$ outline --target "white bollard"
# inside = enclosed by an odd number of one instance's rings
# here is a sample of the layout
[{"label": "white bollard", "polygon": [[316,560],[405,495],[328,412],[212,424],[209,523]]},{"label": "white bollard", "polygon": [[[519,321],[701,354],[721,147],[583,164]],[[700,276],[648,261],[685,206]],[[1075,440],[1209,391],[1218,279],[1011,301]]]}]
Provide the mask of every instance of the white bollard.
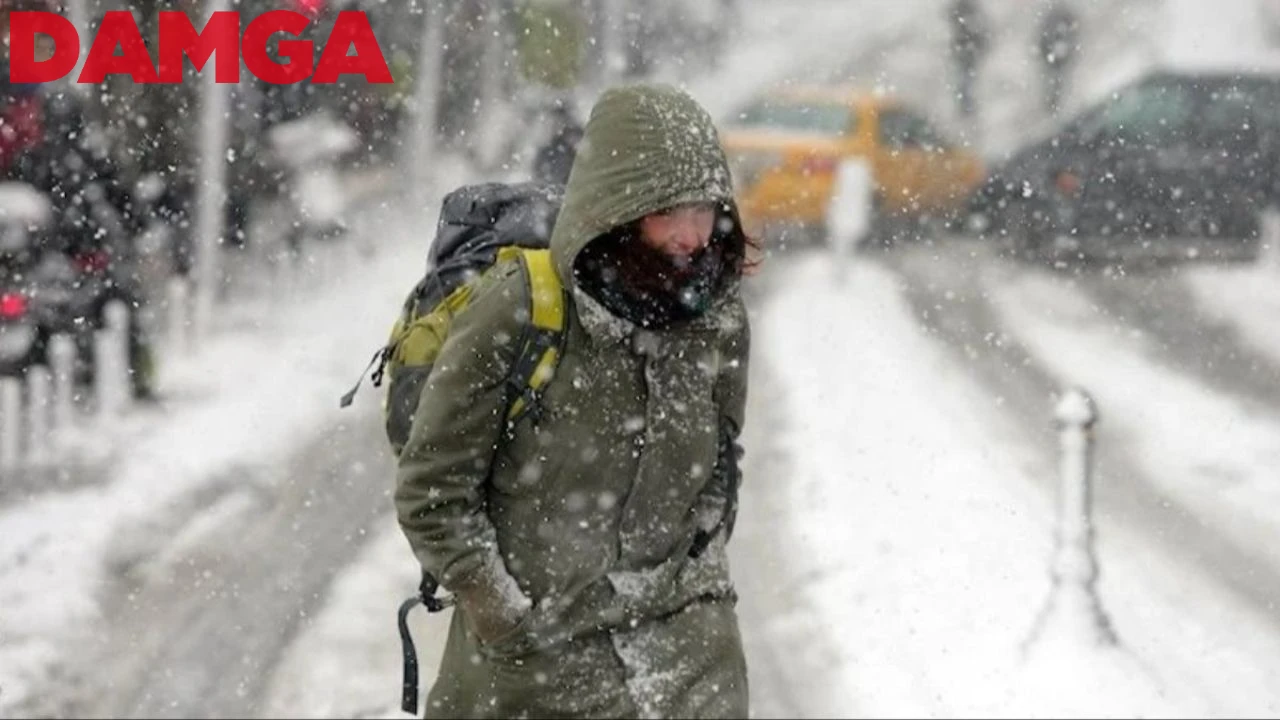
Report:
[{"label": "white bollard", "polygon": [[1093,428],[1097,421],[1096,404],[1084,390],[1073,388],[1064,393],[1056,408],[1055,415],[1060,437],[1060,477],[1056,543],[1051,569],[1052,585],[1050,597],[1030,641],[1050,633],[1090,646],[1114,645],[1118,640],[1095,592],[1099,572],[1093,541],[1093,526],[1091,514],[1093,443]]},{"label": "white bollard", "polygon": [[73,339],[66,335],[55,335],[50,340],[49,353],[53,384],[52,428],[55,441],[60,441],[74,424],[74,400],[76,380],[76,359],[77,349]]},{"label": "white bollard", "polygon": [[26,421],[27,433],[26,458],[29,465],[42,466],[50,461],[50,445],[49,420],[51,408],[51,374],[48,368],[43,366],[34,366],[27,371],[27,388]]},{"label": "white bollard", "polygon": [[0,378],[0,479],[5,474],[16,470],[20,463],[20,442],[22,406],[22,390],[21,381],[15,378]]},{"label": "white bollard", "polygon": [[166,286],[166,298],[165,327],[167,348],[168,352],[175,356],[190,354],[191,348],[190,330],[192,321],[190,283],[185,277],[175,276],[169,280]]},{"label": "white bollard", "polygon": [[108,322],[105,328],[94,333],[94,382],[98,416],[107,422],[123,413],[129,393],[127,362],[121,362],[127,355],[127,318],[122,332],[118,311],[112,312],[113,303],[107,309]]},{"label": "white bollard", "polygon": [[113,340],[110,330],[101,330],[94,333],[93,341],[94,357],[94,373],[93,375],[97,414],[105,421],[109,421],[115,417],[117,408],[113,402],[117,396],[111,387],[115,377]]}]

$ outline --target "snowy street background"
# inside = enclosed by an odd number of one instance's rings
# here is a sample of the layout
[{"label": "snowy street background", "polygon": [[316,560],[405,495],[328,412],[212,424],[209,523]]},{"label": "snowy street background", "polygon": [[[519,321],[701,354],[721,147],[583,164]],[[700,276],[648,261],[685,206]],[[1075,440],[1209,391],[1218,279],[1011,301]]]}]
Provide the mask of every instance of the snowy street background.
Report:
[{"label": "snowy street background", "polygon": [[[1011,261],[980,240],[940,231],[923,242],[844,258],[803,242],[771,246],[762,274],[748,283],[754,347],[741,514],[731,547],[756,717],[1274,717],[1280,714],[1280,250],[1269,234],[1258,263],[1237,266],[1187,265],[1138,274],[1064,274]],[[302,274],[285,283],[245,272],[254,289],[227,302],[199,351],[162,366],[163,401],[106,424],[89,418],[79,425],[66,463],[0,479],[0,717],[399,717],[400,655],[394,608],[417,587],[418,569],[392,515],[393,464],[382,433],[378,392],[365,386],[351,410],[336,402],[384,337],[404,293],[420,276],[440,195],[465,181],[517,174],[512,168],[483,168],[463,152],[431,154],[411,187],[358,175],[349,241],[317,247]],[[1040,3],[989,2],[996,45],[977,89],[985,110],[975,125],[958,117],[949,91],[943,2],[930,0],[743,0],[741,26],[719,67],[683,73],[688,89],[721,119],[776,83],[845,79],[880,85],[917,102],[950,133],[991,158],[1038,132],[1035,69],[1026,57]],[[1271,53],[1255,1],[1081,1],[1086,43],[1068,107],[1100,97],[1125,78],[1173,54],[1215,59]],[[1100,603],[1118,643],[1098,648],[1069,635],[1031,634],[1050,594],[1059,453],[1053,412],[1061,391],[1085,387],[1099,405],[1094,503]],[[433,676],[449,617],[414,617],[425,691]]]}]

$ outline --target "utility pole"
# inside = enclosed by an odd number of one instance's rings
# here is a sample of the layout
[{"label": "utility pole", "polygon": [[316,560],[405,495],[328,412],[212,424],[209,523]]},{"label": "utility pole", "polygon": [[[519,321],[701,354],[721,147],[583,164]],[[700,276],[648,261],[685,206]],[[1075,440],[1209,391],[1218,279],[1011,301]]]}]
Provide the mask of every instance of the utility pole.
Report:
[{"label": "utility pole", "polygon": [[[212,315],[219,275],[220,243],[223,231],[227,155],[229,89],[227,85],[217,84],[214,63],[210,61],[201,72],[202,89],[200,130],[199,181],[197,199],[195,257],[194,277],[196,281],[192,337],[197,342],[202,341]],[[230,0],[209,0],[204,19],[206,24],[213,12],[230,10]]]},{"label": "utility pole", "polygon": [[429,198],[431,173],[430,164],[435,154],[439,117],[439,97],[443,67],[445,11],[442,0],[426,0],[424,4],[422,38],[418,57],[413,108],[413,120],[408,126],[412,134],[408,143],[410,162],[408,178],[412,186],[409,196],[417,199],[417,207],[426,209]]}]

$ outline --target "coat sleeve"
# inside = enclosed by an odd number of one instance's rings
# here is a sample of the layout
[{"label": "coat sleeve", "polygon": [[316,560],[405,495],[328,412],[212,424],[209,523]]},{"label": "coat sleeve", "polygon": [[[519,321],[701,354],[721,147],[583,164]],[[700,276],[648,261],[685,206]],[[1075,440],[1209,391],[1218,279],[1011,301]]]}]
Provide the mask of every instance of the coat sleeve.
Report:
[{"label": "coat sleeve", "polygon": [[526,601],[498,553],[495,530],[486,512],[486,486],[496,448],[504,429],[507,400],[505,382],[517,354],[525,319],[517,316],[528,306],[528,291],[518,268],[513,266],[480,282],[471,303],[454,318],[449,334],[422,391],[409,437],[400,457],[395,496],[398,521],[422,567],[463,601],[469,596],[495,600],[505,598],[517,605]]},{"label": "coat sleeve", "polygon": [[730,420],[735,430],[733,434],[736,442],[738,434],[744,423],[748,381],[750,345],[750,328],[745,309],[740,306],[737,313],[739,317],[738,329],[728,337],[721,351],[722,361],[715,392],[721,418]]},{"label": "coat sleeve", "polygon": [[721,350],[722,363],[716,380],[715,399],[719,418],[718,455],[711,480],[699,499],[697,514],[699,529],[714,534],[717,529],[723,528],[726,540],[731,533],[736,516],[737,492],[741,481],[740,464],[743,453],[740,437],[745,417],[749,368],[750,330],[744,307],[738,306],[739,329],[730,335]]}]

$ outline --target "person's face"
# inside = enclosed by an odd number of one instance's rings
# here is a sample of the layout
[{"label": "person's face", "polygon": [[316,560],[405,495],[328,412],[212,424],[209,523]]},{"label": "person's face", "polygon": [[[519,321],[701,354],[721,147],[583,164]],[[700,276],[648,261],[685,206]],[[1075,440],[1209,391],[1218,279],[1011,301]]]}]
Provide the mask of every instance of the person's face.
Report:
[{"label": "person's face", "polygon": [[715,205],[706,203],[700,203],[675,207],[645,216],[641,219],[639,228],[640,240],[650,248],[657,250],[678,263],[688,261],[693,255],[707,246],[712,236],[717,215]]}]

